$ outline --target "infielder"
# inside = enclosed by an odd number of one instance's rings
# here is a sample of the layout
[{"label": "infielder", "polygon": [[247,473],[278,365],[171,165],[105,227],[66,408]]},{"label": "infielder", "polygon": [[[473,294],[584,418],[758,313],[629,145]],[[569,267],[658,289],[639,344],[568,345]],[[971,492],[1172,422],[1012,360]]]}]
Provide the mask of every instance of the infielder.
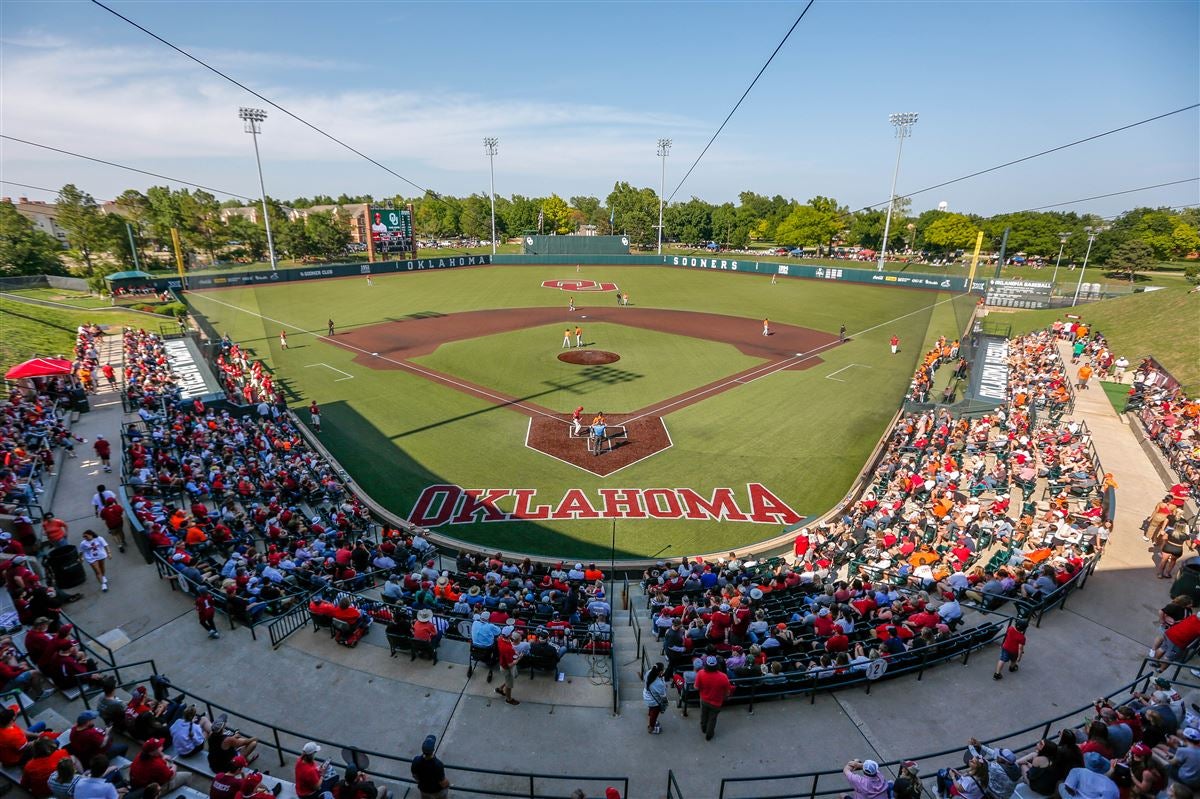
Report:
[{"label": "infielder", "polygon": [[286,330],[281,330],[279,338],[281,347],[284,351],[288,348],[287,343]]},{"label": "infielder", "polygon": [[564,329],[564,337],[562,345],[563,348],[571,348],[571,332],[570,328]]},{"label": "infielder", "polygon": [[582,329],[580,326],[576,326],[575,331],[576,347],[583,348],[582,333]]},{"label": "infielder", "polygon": [[763,322],[762,331],[763,336],[770,336],[769,319],[764,318]]}]

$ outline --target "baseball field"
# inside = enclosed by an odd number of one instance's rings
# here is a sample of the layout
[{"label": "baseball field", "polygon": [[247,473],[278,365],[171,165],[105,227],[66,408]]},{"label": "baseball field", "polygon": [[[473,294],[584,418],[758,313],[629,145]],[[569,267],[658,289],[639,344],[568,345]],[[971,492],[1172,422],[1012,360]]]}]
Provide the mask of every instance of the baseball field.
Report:
[{"label": "baseball field", "polygon": [[[824,513],[843,496],[901,403],[918,358],[937,335],[956,336],[968,318],[975,298],[943,292],[784,278],[668,267],[563,265],[465,268],[350,278],[188,292],[191,309],[267,363],[303,421],[312,400],[322,407],[321,439],[363,489],[391,511],[483,548],[582,558],[607,558],[614,541],[616,558],[729,550],[771,537],[789,524]],[[586,429],[600,411],[606,416],[605,438],[598,451]],[[583,435],[573,435],[571,413],[582,405]],[[901,352],[892,356],[887,342],[896,334]],[[289,349],[282,350],[278,334],[286,329]]]}]

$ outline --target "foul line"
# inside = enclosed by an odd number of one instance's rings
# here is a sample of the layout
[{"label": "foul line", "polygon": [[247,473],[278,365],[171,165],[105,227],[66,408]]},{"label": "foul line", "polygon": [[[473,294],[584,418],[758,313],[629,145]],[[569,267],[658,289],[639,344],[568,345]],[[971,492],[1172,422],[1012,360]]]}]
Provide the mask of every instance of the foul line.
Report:
[{"label": "foul line", "polygon": [[[654,409],[653,414],[647,413],[624,421],[628,424],[650,415],[660,415],[667,409],[681,404],[693,402],[699,397],[715,392],[723,391],[737,384],[749,384],[761,378],[769,376],[815,357],[820,352],[842,341],[835,339],[808,352],[800,353],[785,359],[768,364],[758,370],[753,370],[736,379],[723,382],[685,395],[667,404]],[[930,310],[944,303],[953,301],[970,293],[965,293],[931,304],[865,329],[849,334],[847,338],[854,338],[894,323],[910,316]],[[756,375],[746,379],[749,374]]]},{"label": "foul line", "polygon": [[338,382],[349,379],[353,379],[354,376],[344,371],[321,362],[320,363],[308,364],[303,368],[311,368],[317,366],[321,366],[330,369],[343,375],[345,375],[345,377],[335,379],[333,382]]},{"label": "foul line", "polygon": [[826,376],[826,379],[830,379],[839,382],[847,382],[833,376],[853,367],[869,368],[873,368],[868,365],[851,363]]},{"label": "foul line", "polygon": [[393,364],[404,370],[418,374],[432,381],[447,383],[462,389],[464,393],[482,395],[497,402],[500,406],[516,406],[528,412],[566,424],[570,423],[566,420],[509,398],[489,392],[477,386],[472,386],[453,380],[446,376],[425,370],[408,362],[373,353],[363,348],[343,342],[336,342],[333,338],[310,331],[290,323],[277,319],[204,295],[204,299],[285,327],[304,333],[311,333],[317,340],[324,340],[341,347],[374,357]]}]

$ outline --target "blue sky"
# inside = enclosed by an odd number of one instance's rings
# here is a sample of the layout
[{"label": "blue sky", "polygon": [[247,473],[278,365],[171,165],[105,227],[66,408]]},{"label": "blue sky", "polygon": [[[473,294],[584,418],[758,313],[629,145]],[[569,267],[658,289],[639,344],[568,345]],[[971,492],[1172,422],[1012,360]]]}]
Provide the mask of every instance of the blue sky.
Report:
[{"label": "blue sky", "polygon": [[[499,136],[495,189],[500,194],[606,195],[617,178],[658,189],[657,137],[673,137],[667,180],[669,193],[802,8],[802,3],[651,3],[113,2],[115,9],[203,58],[423,186],[454,195],[487,190],[487,165],[480,139]],[[734,200],[741,189],[798,198],[827,194],[854,208],[886,200],[895,156],[889,112],[918,111],[921,117],[906,145],[898,189],[901,193],[1200,101],[1200,2],[817,2],[675,199]],[[260,102],[90,3],[2,0],[0,7],[0,131],[256,197],[252,150],[235,111]],[[1200,175],[1200,111],[1193,111],[914,198],[917,212],[947,200],[951,209],[987,213],[1011,211]],[[267,190],[275,196],[351,193],[412,194],[416,191],[272,109],[260,140]],[[101,199],[154,180],[0,141],[0,178],[53,188],[71,180]],[[1200,203],[1200,184],[1194,183],[1078,205],[1075,209],[1110,215],[1133,206]],[[5,195],[45,196],[18,187],[2,186]]]}]

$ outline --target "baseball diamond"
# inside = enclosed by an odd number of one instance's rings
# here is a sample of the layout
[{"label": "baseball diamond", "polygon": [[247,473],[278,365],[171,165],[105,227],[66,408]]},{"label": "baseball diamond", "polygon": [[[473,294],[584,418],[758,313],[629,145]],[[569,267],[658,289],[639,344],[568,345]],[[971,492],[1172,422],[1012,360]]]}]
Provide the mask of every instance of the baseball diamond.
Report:
[{"label": "baseball diamond", "polygon": [[[271,366],[297,409],[317,400],[322,410],[321,441],[370,496],[397,515],[408,519],[431,485],[492,492],[497,513],[456,514],[454,523],[431,519],[446,535],[490,548],[581,557],[648,555],[670,544],[681,551],[712,552],[774,537],[788,525],[819,515],[838,503],[905,394],[922,347],[916,345],[893,357],[886,342],[892,334],[916,343],[961,333],[975,301],[967,295],[886,285],[798,279],[779,280],[732,271],[641,265],[589,265],[589,280],[638,298],[637,306],[615,305],[607,292],[584,293],[571,265],[538,264],[380,274],[371,288],[356,280],[293,281],[186,293],[193,310],[217,331],[228,332]],[[614,515],[600,499],[600,490],[669,488],[712,501],[732,491],[742,496],[749,484],[760,485],[789,510],[773,521],[748,513]],[[516,502],[529,490],[554,507],[577,490],[597,512],[521,514]],[[602,411],[616,434],[600,443],[570,433],[572,411],[581,405],[584,425]],[[592,352],[614,353],[620,360],[604,364],[565,362],[559,354],[587,360]],[[547,283],[571,288],[575,311]],[[288,330],[288,350],[275,345],[280,329]],[[337,319],[336,336],[324,330],[328,318]],[[570,348],[562,347],[564,328],[571,330]],[[762,336],[762,319],[770,318],[770,336]]]}]

